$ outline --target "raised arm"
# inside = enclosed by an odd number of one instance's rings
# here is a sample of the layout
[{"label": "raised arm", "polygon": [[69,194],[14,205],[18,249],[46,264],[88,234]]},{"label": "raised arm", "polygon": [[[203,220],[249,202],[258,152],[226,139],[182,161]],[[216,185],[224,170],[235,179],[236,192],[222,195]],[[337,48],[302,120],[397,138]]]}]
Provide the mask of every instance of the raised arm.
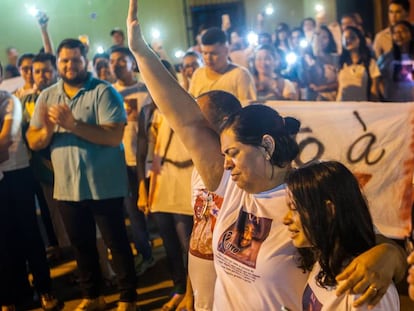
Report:
[{"label": "raised arm", "polygon": [[178,83],[168,72],[164,67],[157,56],[149,47],[142,35],[140,26],[137,16],[138,7],[137,0],[130,0],[129,11],[127,21],[129,47],[137,60],[141,75],[154,101],[166,118],[172,128],[180,138],[189,152],[194,163],[205,184],[209,189],[214,190],[218,187],[223,171],[223,158],[221,154],[219,137],[209,126],[196,102]]},{"label": "raised arm", "polygon": [[44,12],[40,12],[40,14],[38,18],[38,22],[40,27],[42,40],[44,49],[44,52],[47,53],[54,55],[53,45],[47,28],[48,28],[48,24],[49,18]]}]

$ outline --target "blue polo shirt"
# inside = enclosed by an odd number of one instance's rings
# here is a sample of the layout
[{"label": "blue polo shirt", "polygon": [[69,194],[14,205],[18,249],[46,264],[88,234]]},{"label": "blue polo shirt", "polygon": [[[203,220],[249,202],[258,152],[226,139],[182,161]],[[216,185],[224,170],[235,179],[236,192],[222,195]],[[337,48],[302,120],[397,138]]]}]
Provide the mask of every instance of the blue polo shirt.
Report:
[{"label": "blue polo shirt", "polygon": [[[127,192],[127,178],[123,144],[113,147],[95,144],[85,140],[60,127],[56,126],[54,135],[50,144],[52,162],[54,171],[54,198],[58,200],[67,201],[99,200],[126,196]],[[38,128],[42,127],[42,112],[52,105],[67,103],[75,118],[89,124],[101,125],[112,123],[126,123],[126,115],[122,98],[109,83],[93,78],[90,73],[84,85],[72,99],[68,98],[63,89],[63,81],[58,82],[41,93],[37,101],[30,125]]]}]

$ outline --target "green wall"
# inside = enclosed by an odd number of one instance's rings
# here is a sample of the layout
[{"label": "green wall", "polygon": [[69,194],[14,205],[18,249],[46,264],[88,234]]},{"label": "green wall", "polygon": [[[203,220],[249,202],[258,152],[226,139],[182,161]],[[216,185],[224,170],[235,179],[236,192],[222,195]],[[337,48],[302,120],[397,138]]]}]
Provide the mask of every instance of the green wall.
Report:
[{"label": "green wall", "polygon": [[[9,46],[15,46],[20,53],[27,52],[37,52],[42,46],[39,27],[35,18],[29,15],[24,4],[35,4],[37,8],[47,12],[50,18],[49,29],[55,48],[62,39],[70,37],[76,37],[81,34],[85,34],[89,36],[91,46],[90,57],[95,53],[97,46],[109,47],[111,43],[109,32],[114,27],[120,27],[126,31],[125,22],[128,6],[128,0],[1,0],[0,19],[1,34],[0,39],[0,59],[4,64],[6,60],[5,49]],[[164,44],[169,52],[176,48],[182,47],[186,45],[184,32],[185,28],[183,13],[182,0],[140,0],[139,3],[143,13],[140,17],[144,26],[144,33],[149,39],[150,27],[158,27],[162,34]],[[96,14],[96,18],[92,18],[91,14]]]},{"label": "green wall", "polygon": [[[49,29],[55,48],[62,39],[70,37],[76,37],[81,34],[85,34],[89,36],[91,46],[90,57],[95,53],[97,46],[109,47],[111,43],[109,32],[114,27],[120,27],[125,30],[125,20],[128,7],[128,0],[0,0],[1,4],[0,19],[1,34],[0,39],[0,59],[4,64],[6,60],[5,49],[9,46],[15,46],[20,53],[27,52],[37,52],[42,46],[39,27],[34,17],[29,15],[25,6],[27,4],[34,5],[48,14],[50,18]],[[149,39],[151,27],[156,27],[161,31],[164,48],[174,62],[174,50],[187,48],[184,15],[183,0],[138,0],[142,13],[139,17],[144,25],[144,34]],[[312,15],[314,2],[323,3],[335,13],[334,1],[294,0],[245,0],[246,18],[246,26],[252,29],[255,25],[257,13],[264,9],[268,3],[272,3],[275,9],[275,14],[271,17],[267,17],[265,23],[265,30],[272,32],[278,22],[286,22],[293,26],[299,24],[303,17]],[[329,20],[334,19],[330,15]],[[95,19],[91,15],[96,15]]]}]

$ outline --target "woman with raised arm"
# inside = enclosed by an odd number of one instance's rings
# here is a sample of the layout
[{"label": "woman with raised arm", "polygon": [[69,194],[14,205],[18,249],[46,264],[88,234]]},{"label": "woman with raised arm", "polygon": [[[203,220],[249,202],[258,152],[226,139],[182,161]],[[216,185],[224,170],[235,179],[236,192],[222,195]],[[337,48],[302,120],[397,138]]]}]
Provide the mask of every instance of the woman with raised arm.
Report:
[{"label": "woman with raised arm", "polygon": [[[224,199],[217,220],[213,235],[214,262],[217,274],[213,310],[279,310],[283,305],[292,310],[299,310],[301,306],[301,294],[307,278],[296,266],[293,257],[296,251],[283,225],[283,215],[288,211],[284,198],[285,190],[283,180],[292,160],[296,157],[299,150],[292,136],[299,131],[299,122],[291,118],[283,118],[275,111],[268,107],[260,105],[247,106],[228,119],[219,137],[209,125],[195,101],[165,70],[157,57],[143,38],[137,16],[137,0],[130,0],[128,23],[129,46],[137,60],[141,74],[153,98],[166,118],[189,152],[194,163],[207,188],[211,190],[224,189]],[[350,289],[363,295],[354,304],[359,305],[363,303],[376,304],[385,292],[394,275],[401,279],[404,275],[405,259],[398,249],[389,244],[382,244],[373,248],[361,258],[356,258],[341,274],[347,280],[337,289],[339,295]],[[376,292],[368,287],[375,283]]]}]

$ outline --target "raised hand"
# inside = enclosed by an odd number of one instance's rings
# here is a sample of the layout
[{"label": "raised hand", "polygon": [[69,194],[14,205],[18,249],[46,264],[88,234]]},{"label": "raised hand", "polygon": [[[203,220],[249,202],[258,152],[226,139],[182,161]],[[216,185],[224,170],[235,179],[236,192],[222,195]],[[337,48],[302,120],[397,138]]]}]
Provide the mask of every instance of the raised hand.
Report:
[{"label": "raised hand", "polygon": [[133,52],[137,53],[141,50],[140,49],[141,44],[147,44],[144,40],[142,35],[140,26],[137,15],[138,13],[138,5],[137,0],[130,0],[129,3],[129,7],[127,19],[128,41],[129,47]]}]

